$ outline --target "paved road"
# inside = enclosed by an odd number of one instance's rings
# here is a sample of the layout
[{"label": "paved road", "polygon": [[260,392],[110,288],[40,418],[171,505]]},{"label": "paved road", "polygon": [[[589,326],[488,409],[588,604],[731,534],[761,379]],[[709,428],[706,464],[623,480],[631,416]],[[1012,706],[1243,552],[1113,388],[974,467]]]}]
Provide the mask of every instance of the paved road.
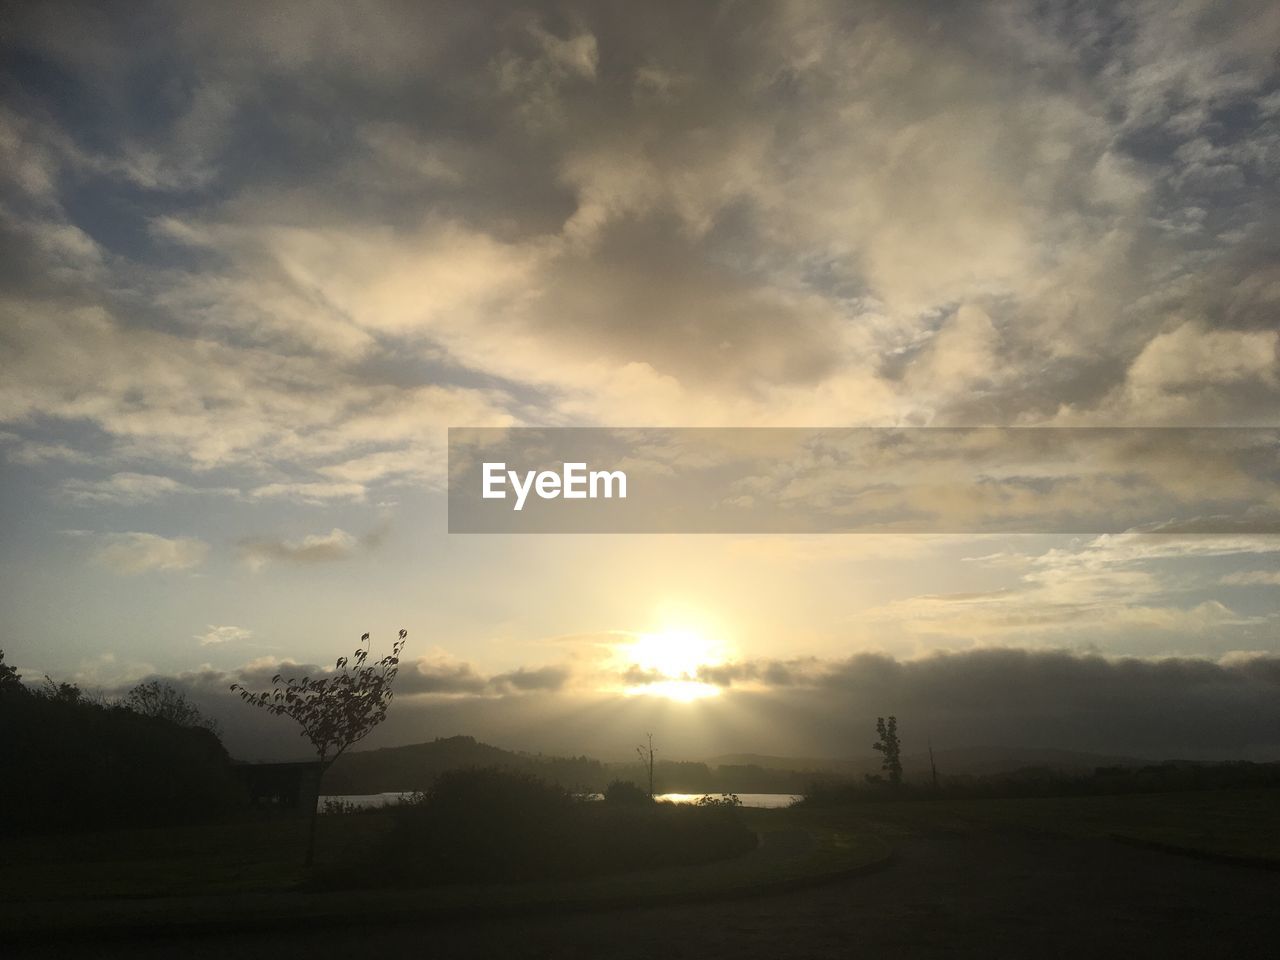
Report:
[{"label": "paved road", "polygon": [[1111,843],[1005,830],[990,833],[934,834],[902,840],[893,866],[880,873],[797,892],[725,902],[427,926],[353,927],[281,934],[85,945],[54,944],[30,956],[137,958],[378,957],[592,960],[603,958],[777,960],[836,957],[1223,957],[1280,956],[1280,873],[1205,862]]}]

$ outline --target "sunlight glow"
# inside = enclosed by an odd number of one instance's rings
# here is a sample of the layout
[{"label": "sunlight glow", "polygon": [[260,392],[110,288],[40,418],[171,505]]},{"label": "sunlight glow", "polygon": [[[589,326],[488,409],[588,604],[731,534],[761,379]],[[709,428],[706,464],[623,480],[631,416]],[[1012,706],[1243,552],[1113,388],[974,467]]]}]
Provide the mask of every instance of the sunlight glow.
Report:
[{"label": "sunlight glow", "polygon": [[617,651],[619,659],[632,669],[646,676],[647,682],[632,683],[624,688],[625,694],[655,696],[682,702],[687,702],[717,695],[721,692],[717,685],[698,680],[698,667],[722,663],[725,657],[722,645],[712,641],[698,631],[683,627],[671,627],[655,632],[636,635],[629,643],[621,645]]}]

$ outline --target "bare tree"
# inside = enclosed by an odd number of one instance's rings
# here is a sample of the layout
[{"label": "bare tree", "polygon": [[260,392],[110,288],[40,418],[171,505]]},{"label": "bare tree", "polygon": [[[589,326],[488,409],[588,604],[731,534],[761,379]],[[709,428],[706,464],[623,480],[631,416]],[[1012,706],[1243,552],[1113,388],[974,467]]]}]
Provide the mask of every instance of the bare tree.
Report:
[{"label": "bare tree", "polygon": [[655,753],[653,745],[653,737],[652,733],[647,733],[647,747],[643,745],[637,747],[636,749],[642,764],[647,766],[648,778],[648,793],[651,800],[654,798],[654,761]]},{"label": "bare tree", "polygon": [[[362,634],[361,644],[350,657],[339,657],[332,673],[320,677],[282,680],[280,673],[273,677],[274,690],[254,694],[238,683],[232,685],[246,703],[263,708],[274,715],[291,717],[302,728],[300,733],[309,740],[317,752],[320,778],[348,747],[361,740],[385,718],[392,698],[391,684],[396,675],[400,657],[408,632],[402,628],[389,656],[373,663],[367,663],[369,634]],[[309,867],[313,862],[318,804],[311,810],[305,862]]]}]

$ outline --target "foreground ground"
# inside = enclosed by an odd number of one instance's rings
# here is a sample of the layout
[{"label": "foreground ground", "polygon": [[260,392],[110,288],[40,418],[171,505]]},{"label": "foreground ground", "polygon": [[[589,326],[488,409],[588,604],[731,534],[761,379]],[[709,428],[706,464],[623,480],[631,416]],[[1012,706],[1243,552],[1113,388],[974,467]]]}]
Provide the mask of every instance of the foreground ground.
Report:
[{"label": "foreground ground", "polygon": [[[794,829],[835,819],[890,839],[896,851],[893,860],[879,872],[794,891],[709,903],[576,912],[547,908],[499,919],[359,924],[333,928],[298,928],[197,936],[27,944],[21,955],[128,957],[424,956],[447,957],[686,957],[715,958],[1007,956],[1269,956],[1275,952],[1275,904],[1280,901],[1280,872],[1137,848],[1108,838],[1115,825],[1149,829],[1169,841],[1173,811],[1199,810],[1198,829],[1217,844],[1255,850],[1274,844],[1275,793],[1190,797],[1101,800],[993,801],[946,805],[892,805],[831,813],[783,812],[776,820]],[[1209,817],[1215,808],[1237,816]]]}]

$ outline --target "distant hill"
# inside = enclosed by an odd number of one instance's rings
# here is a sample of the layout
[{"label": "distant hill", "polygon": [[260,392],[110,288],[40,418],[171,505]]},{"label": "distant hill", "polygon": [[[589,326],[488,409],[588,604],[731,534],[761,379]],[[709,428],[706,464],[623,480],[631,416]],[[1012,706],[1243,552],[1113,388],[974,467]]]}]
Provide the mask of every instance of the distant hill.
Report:
[{"label": "distant hill", "polygon": [[[355,752],[344,755],[326,775],[323,791],[331,795],[367,794],[428,789],[441,772],[464,767],[492,767],[531,773],[572,790],[599,791],[614,778],[646,783],[647,773],[638,763],[606,763],[587,757],[559,757],[510,751],[461,735],[417,744]],[[703,762],[659,760],[656,766],[656,787],[661,792],[705,792],[800,793],[818,776],[860,779],[865,774],[879,772],[879,756],[849,759],[774,756],[740,753],[715,756]],[[1032,769],[1070,775],[1092,773],[1097,767],[1136,767],[1148,762],[1136,758],[1041,748],[973,747],[934,751],[940,776],[986,776],[1015,773]],[[914,753],[903,756],[904,773],[910,781],[929,777],[929,754]]]},{"label": "distant hill", "polygon": [[323,787],[324,793],[335,795],[421,790],[428,788],[441,772],[468,767],[492,767],[530,772],[568,787],[596,789],[605,782],[605,767],[601,762],[587,757],[565,758],[517,753],[480,742],[469,736],[455,736],[417,744],[348,753],[339,759],[326,775]]},{"label": "distant hill", "polygon": [[[1066,774],[1089,773],[1101,766],[1137,767],[1150,762],[1139,758],[1055,749],[978,746],[934,751],[934,760],[941,776],[962,775],[983,776],[1009,773],[1028,768],[1038,768]],[[772,756],[744,753],[722,755],[710,758],[706,762],[709,766],[750,765],[769,770],[856,777],[880,771],[881,757],[873,754],[858,758],[845,759]],[[928,776],[930,769],[930,756],[926,753],[905,753],[902,758],[904,773],[908,778]]]},{"label": "distant hill", "polygon": [[[637,762],[607,764],[588,757],[562,757],[514,752],[480,742],[469,736],[455,736],[424,743],[348,753],[335,763],[326,776],[322,790],[330,796],[420,790],[429,788],[441,772],[457,768],[488,767],[526,772],[576,791],[601,791],[611,780],[620,779],[646,784],[648,772]],[[776,767],[771,769],[752,763],[711,765],[696,761],[657,760],[654,783],[659,792],[754,792],[799,793],[808,785],[808,775]]]},{"label": "distant hill", "polygon": [[709,766],[756,766],[764,769],[805,773],[815,772],[830,773],[846,773],[851,774],[862,770],[873,760],[859,761],[826,758],[786,757],[763,755],[751,753],[734,753],[707,758],[705,762]]},{"label": "distant hill", "polygon": [[[967,775],[972,776],[986,776],[1011,773],[1031,768],[1051,771],[1063,774],[1088,774],[1100,767],[1140,767],[1151,762],[1140,758],[1047,748],[1024,748],[979,746],[934,751],[934,760],[941,776]],[[931,770],[928,752],[907,754],[902,757],[904,773],[909,778],[927,776]],[[869,762],[878,769],[878,757]]]}]

